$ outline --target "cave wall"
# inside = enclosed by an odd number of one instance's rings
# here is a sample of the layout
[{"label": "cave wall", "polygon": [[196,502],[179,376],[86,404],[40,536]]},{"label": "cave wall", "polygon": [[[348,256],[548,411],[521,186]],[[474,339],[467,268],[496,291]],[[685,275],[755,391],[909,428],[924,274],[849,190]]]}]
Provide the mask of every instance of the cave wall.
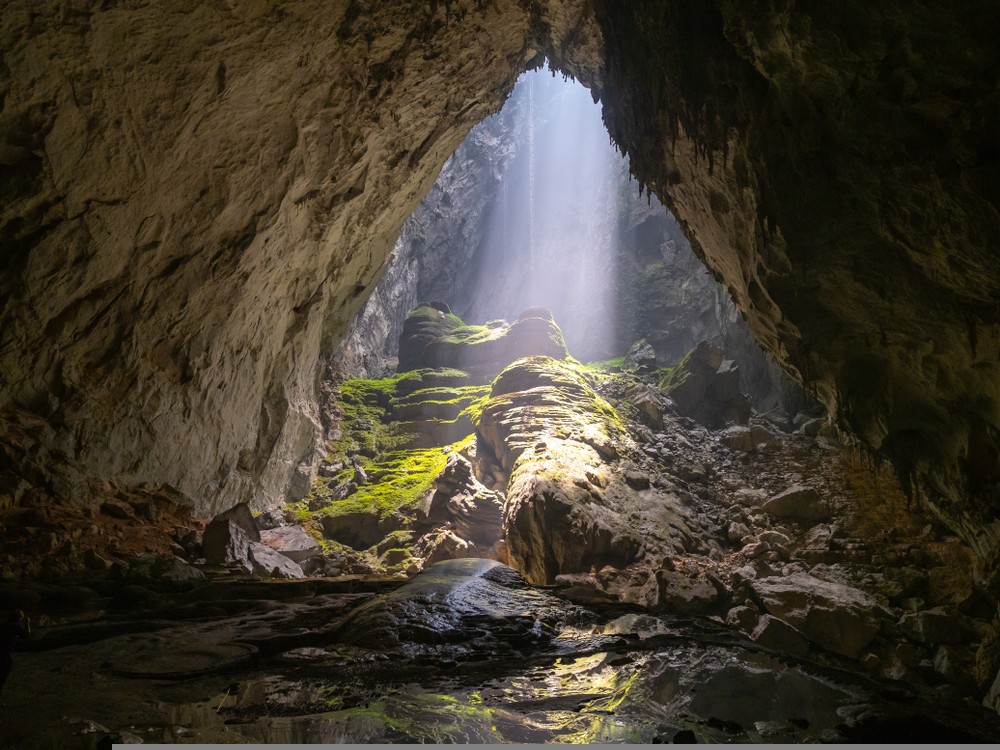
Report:
[{"label": "cave wall", "polygon": [[259,505],[278,501],[295,477],[306,477],[319,434],[318,387],[323,362],[376,278],[400,226],[469,129],[497,109],[519,73],[545,55],[600,94],[609,130],[641,179],[670,207],[713,273],[728,287],[758,340],[793,372],[811,383],[857,437],[885,458],[986,558],[1000,546],[1000,376],[999,170],[997,14],[987,2],[695,2],[358,2],[290,2],[113,4],[12,0],[0,18],[0,137],[0,388],[6,497],[16,502],[24,482],[45,481],[56,495],[82,495],[86,479],[173,485],[206,510],[247,497]]},{"label": "cave wall", "polygon": [[818,3],[600,3],[596,5],[608,52],[602,96],[608,129],[629,154],[637,172],[681,219],[693,244],[732,293],[758,340],[811,386],[862,444],[893,463],[905,482],[986,558],[994,558],[1000,543],[997,439],[1000,422],[1000,329],[996,237],[1000,236],[997,107],[997,19],[987,3]]},{"label": "cave wall", "polygon": [[325,357],[376,277],[398,229],[471,126],[496,110],[518,75],[537,55],[531,15],[516,3],[257,2],[209,5],[181,0],[156,4],[8,3],[2,17],[2,219],[0,378],[8,458],[20,476],[41,477],[59,497],[82,497],[89,477],[175,486],[206,511],[243,499],[272,504],[308,473],[319,436],[318,373]]}]

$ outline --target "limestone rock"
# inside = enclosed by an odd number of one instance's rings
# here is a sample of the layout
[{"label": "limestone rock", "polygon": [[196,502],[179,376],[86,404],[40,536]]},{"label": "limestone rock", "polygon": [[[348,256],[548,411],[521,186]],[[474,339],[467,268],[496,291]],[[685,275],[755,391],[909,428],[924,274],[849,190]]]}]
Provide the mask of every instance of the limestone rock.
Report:
[{"label": "limestone rock", "polygon": [[854,659],[859,658],[863,650],[874,638],[880,627],[879,608],[876,602],[858,589],[845,585],[821,580],[805,573],[796,573],[788,576],[775,576],[752,581],[752,588],[769,613],[798,630],[814,643],[825,649]]},{"label": "limestone rock", "polygon": [[770,615],[765,614],[761,617],[751,633],[752,640],[760,645],[772,650],[800,656],[804,655],[809,651],[808,639],[800,632],[786,622]]},{"label": "limestone rock", "polygon": [[774,441],[774,435],[765,428],[759,425],[750,426],[733,426],[725,429],[721,435],[721,442],[731,449],[749,453],[758,448]]},{"label": "limestone rock", "polygon": [[249,541],[259,542],[261,537],[258,528],[248,505],[244,501],[217,515],[206,527],[203,538],[204,556],[210,564],[220,564],[233,561],[233,556],[239,557],[238,553],[243,543],[233,536],[232,527],[238,527]]},{"label": "limestone rock", "polygon": [[659,590],[658,597],[658,604],[665,612],[684,615],[704,613],[719,599],[719,591],[703,574],[691,575],[683,571],[659,570],[656,575]]},{"label": "limestone rock", "polygon": [[321,551],[320,545],[299,525],[290,525],[288,526],[281,526],[261,532],[261,542],[268,547],[280,553],[296,563],[301,563],[311,557],[318,555]]},{"label": "limestone rock", "polygon": [[287,578],[301,578],[306,577],[300,566],[288,557],[259,542],[249,542],[245,560],[246,566],[253,574],[266,577]]},{"label": "limestone rock", "polygon": [[253,541],[242,527],[232,520],[227,520],[224,525],[216,524],[213,528],[210,536],[207,528],[203,544],[205,559],[209,564],[218,565],[233,563],[241,563],[246,560],[249,546]]},{"label": "limestone rock", "polygon": [[[455,5],[378,3],[361,13],[305,3],[278,15],[266,5],[201,4],[189,14],[187,45],[172,44],[177,21],[170,6],[147,4],[67,13],[59,3],[16,0],[4,14],[5,69],[2,154],[9,183],[1,214],[5,240],[2,413],[9,424],[27,409],[50,428],[40,442],[73,458],[59,479],[83,493],[83,476],[171,485],[211,510],[255,491],[277,498],[308,475],[321,434],[315,375],[380,270],[404,217],[470,127],[495,109],[541,48],[561,69],[589,83],[603,102],[604,120],[642,183],[670,193],[672,207],[768,352],[814,380],[858,437],[924,486],[941,488],[948,522],[987,560],[1000,544],[1000,525],[990,519],[998,467],[997,322],[992,314],[997,284],[993,122],[980,114],[996,105],[993,28],[987,15],[944,6],[925,14],[904,7],[890,25],[848,6],[790,15],[784,6],[726,3],[648,13],[632,3],[491,4],[488,17]],[[912,154],[931,151],[938,169],[914,169]],[[648,49],[674,50],[651,75]],[[711,59],[711,75],[693,74],[687,65],[695,59]],[[863,41],[845,31],[870,29]],[[112,50],[105,39],[130,39]],[[825,118],[832,101],[843,110]],[[417,43],[427,54],[405,54]],[[333,80],[321,93],[314,81]]]},{"label": "limestone rock", "polygon": [[322,516],[322,524],[324,535],[328,538],[358,550],[366,549],[375,544],[400,525],[398,519],[391,516],[386,519],[381,519],[377,512],[352,511]]},{"label": "limestone rock", "polygon": [[280,508],[272,508],[254,517],[254,521],[256,526],[261,532],[274,529],[285,524],[285,518]]},{"label": "limestone rock", "polygon": [[436,306],[425,304],[416,308],[408,317],[400,337],[400,359],[399,368],[401,372],[422,368],[455,368],[486,377],[492,378],[512,362],[525,356],[542,355],[561,359],[568,356],[562,333],[549,312],[541,308],[526,310],[513,324],[475,326],[467,325],[450,311],[446,312]]},{"label": "limestone rock", "polygon": [[625,367],[636,372],[641,375],[651,373],[656,370],[656,353],[654,349],[644,338],[632,344],[625,356],[624,363]]},{"label": "limestone rock", "polygon": [[[427,523],[436,526],[447,524],[460,539],[466,540],[486,550],[491,550],[494,545],[502,539],[502,517],[503,503],[501,497],[478,482],[474,476],[470,462],[458,453],[451,453],[447,459],[445,468],[436,481],[436,490],[431,500],[428,512]],[[436,559],[446,559],[440,556]]]},{"label": "limestone rock", "polygon": [[729,360],[723,360],[721,349],[702,341],[661,383],[661,388],[667,392],[675,403],[679,412],[710,428],[718,428],[730,424],[745,424],[749,421],[751,410],[749,402],[741,391],[738,367]]},{"label": "limestone rock", "polygon": [[796,485],[772,497],[762,505],[762,510],[774,517],[811,524],[819,523],[828,520],[831,514],[829,508],[815,489],[799,485]]},{"label": "limestone rock", "polygon": [[654,430],[661,430],[664,426],[664,414],[667,409],[667,405],[659,390],[647,385],[643,384],[634,390],[630,397],[631,402],[643,423]]},{"label": "limestone rock", "polygon": [[[503,519],[511,562],[532,583],[550,583],[560,574],[583,573],[609,566],[623,568],[634,562],[643,546],[636,524],[625,516],[626,509],[639,514],[648,502],[650,516],[674,518],[677,530],[686,528],[682,518],[670,515],[672,499],[653,496],[643,500],[645,490],[633,488],[625,479],[627,467],[619,464],[619,457],[629,439],[614,409],[593,391],[582,374],[570,364],[534,356],[514,363],[494,381],[490,400],[485,404],[479,426],[480,453],[490,452],[504,469],[511,473]],[[667,526],[671,533],[684,533]]]}]

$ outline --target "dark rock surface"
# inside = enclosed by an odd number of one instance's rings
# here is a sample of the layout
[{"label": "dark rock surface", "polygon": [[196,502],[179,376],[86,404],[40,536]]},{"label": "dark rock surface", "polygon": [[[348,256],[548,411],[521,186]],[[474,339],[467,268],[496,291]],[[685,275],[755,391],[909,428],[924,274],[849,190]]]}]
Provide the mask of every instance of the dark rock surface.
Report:
[{"label": "dark rock surface", "polygon": [[741,389],[739,369],[731,360],[724,360],[722,349],[702,341],[666,377],[660,387],[669,394],[681,414],[691,417],[706,427],[717,428],[734,424],[747,424],[751,414],[750,401]]},{"label": "dark rock surface", "polygon": [[[393,743],[464,742],[658,743],[683,740],[703,742],[870,742],[882,739],[989,742],[1000,730],[996,713],[961,703],[944,708],[939,690],[856,676],[806,656],[777,655],[764,640],[780,621],[763,618],[758,644],[717,623],[645,613],[613,606],[572,604],[552,591],[531,588],[511,568],[486,560],[454,560],[436,565],[404,585],[369,580],[258,582],[216,576],[158,592],[160,607],[140,613],[97,602],[77,610],[77,624],[46,627],[16,657],[0,739],[5,746],[89,749],[102,742],[187,743]],[[116,599],[114,586],[100,585],[101,593]]]}]

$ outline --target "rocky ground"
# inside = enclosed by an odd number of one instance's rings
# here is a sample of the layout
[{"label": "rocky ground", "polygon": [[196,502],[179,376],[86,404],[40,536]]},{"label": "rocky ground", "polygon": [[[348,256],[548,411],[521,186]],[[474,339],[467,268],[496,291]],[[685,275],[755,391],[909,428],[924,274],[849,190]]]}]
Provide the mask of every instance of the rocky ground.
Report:
[{"label": "rocky ground", "polygon": [[739,387],[739,372],[712,347],[699,347],[672,371],[656,370],[639,346],[625,362],[584,366],[567,356],[554,322],[536,309],[512,325],[466,326],[442,307],[427,306],[408,322],[411,334],[404,373],[379,381],[349,381],[341,386],[341,430],[320,478],[304,502],[256,515],[243,503],[210,520],[189,518],[167,490],[127,493],[106,487],[107,500],[91,510],[58,504],[44,515],[15,506],[3,511],[5,578],[0,603],[27,611],[37,629],[20,646],[2,737],[26,747],[92,747],[104,735],[163,741],[586,741],[721,740],[986,739],[1000,736],[1000,626],[995,587],[970,549],[906,499],[895,477],[843,442],[822,417],[753,414]]}]

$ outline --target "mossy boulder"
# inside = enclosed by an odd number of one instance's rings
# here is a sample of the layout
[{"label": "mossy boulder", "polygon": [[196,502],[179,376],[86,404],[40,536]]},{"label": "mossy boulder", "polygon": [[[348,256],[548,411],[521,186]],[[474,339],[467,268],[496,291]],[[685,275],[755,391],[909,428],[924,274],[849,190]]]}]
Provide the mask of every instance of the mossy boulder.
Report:
[{"label": "mossy boulder", "polygon": [[483,325],[467,325],[441,303],[425,303],[418,306],[406,319],[399,343],[399,372],[422,368],[459,368],[481,378],[492,378],[510,363],[524,356],[541,355],[564,359],[568,354],[562,332],[548,311],[542,308],[532,308],[523,312],[515,322],[496,321]]},{"label": "mossy boulder", "polygon": [[478,429],[479,452],[489,452],[510,475],[504,521],[510,561],[533,584],[551,584],[559,574],[583,572],[609,565],[624,567],[636,558],[642,545],[638,531],[623,520],[618,508],[634,494],[613,464],[630,448],[628,435],[615,410],[590,386],[585,368],[569,362],[535,356],[516,361],[494,381],[490,400],[485,404]]}]

